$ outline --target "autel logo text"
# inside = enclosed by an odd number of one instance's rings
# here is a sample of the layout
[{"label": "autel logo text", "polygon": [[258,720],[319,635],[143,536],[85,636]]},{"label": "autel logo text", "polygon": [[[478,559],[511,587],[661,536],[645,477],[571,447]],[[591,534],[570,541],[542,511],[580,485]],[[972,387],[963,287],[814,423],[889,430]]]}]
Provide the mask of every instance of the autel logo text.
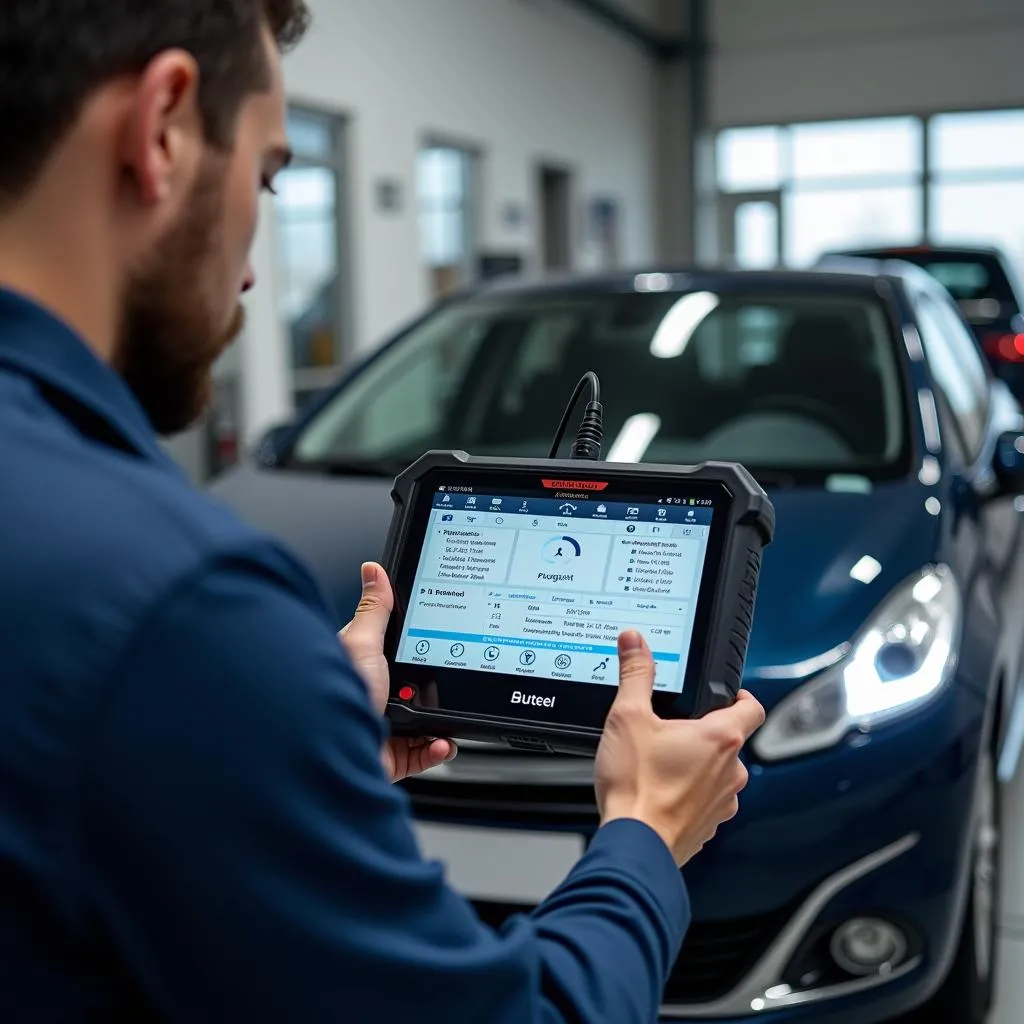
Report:
[{"label": "autel logo text", "polygon": [[525,694],[517,690],[512,694],[511,703],[529,705],[550,708],[554,707],[556,698],[554,697],[544,697],[534,694]]}]

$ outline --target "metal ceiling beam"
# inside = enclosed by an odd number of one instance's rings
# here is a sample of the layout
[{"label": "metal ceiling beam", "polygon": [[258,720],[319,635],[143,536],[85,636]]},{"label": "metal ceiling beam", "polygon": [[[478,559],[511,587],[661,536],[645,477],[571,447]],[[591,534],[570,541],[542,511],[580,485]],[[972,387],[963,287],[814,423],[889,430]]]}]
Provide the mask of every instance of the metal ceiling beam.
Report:
[{"label": "metal ceiling beam", "polygon": [[636,18],[626,12],[611,0],[562,0],[583,11],[624,37],[641,46],[656,59],[663,61],[673,61],[693,55],[695,49],[688,37],[667,37],[653,30]]}]

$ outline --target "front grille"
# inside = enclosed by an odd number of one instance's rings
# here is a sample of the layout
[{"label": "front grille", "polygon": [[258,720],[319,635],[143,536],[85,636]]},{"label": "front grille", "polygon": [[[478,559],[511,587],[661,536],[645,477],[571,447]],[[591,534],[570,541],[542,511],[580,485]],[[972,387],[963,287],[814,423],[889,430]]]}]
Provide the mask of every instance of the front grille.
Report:
[{"label": "front grille", "polygon": [[669,977],[664,996],[665,1004],[682,1004],[715,1000],[729,993],[755,965],[790,917],[789,908],[773,913],[724,921],[693,922],[680,955]]},{"label": "front grille", "polygon": [[416,815],[427,819],[470,825],[507,825],[519,827],[553,827],[590,833],[597,829],[599,822],[593,788],[573,785],[520,785],[437,782],[421,777],[406,780],[403,784],[411,798]]},{"label": "front grille", "polygon": [[[789,908],[771,914],[719,922],[694,922],[689,931],[678,959],[670,975],[664,994],[665,1005],[682,1005],[712,1001],[728,994],[741,980],[763,954],[790,916]],[[532,908],[523,905],[475,900],[474,905],[481,919],[492,928],[500,928],[512,915],[529,913]]]}]

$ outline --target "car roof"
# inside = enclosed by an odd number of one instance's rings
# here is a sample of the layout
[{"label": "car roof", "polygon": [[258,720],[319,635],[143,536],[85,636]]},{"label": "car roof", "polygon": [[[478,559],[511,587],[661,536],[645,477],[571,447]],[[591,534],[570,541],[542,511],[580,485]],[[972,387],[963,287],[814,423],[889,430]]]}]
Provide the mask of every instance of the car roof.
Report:
[{"label": "car roof", "polygon": [[802,289],[869,293],[874,291],[880,278],[899,278],[920,270],[907,264],[884,261],[858,259],[833,270],[741,270],[705,267],[656,265],[625,271],[584,274],[551,274],[533,277],[510,276],[494,279],[465,289],[452,298],[461,297],[559,292],[590,293],[614,293],[707,290],[732,291],[761,289],[766,291]]},{"label": "car roof", "polygon": [[1003,250],[993,246],[969,245],[917,245],[907,246],[895,245],[891,246],[881,245],[859,248],[831,250],[824,255],[875,256],[883,253],[887,257],[896,258],[902,255],[911,256],[924,256],[928,255],[945,256],[974,256],[1003,258]]}]

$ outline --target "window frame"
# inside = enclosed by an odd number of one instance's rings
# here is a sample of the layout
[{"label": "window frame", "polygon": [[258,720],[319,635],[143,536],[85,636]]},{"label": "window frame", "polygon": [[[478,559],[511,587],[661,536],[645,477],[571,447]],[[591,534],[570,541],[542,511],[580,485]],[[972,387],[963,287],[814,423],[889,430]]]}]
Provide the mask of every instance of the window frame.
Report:
[{"label": "window frame", "polygon": [[[326,153],[315,153],[296,146],[292,161],[284,173],[294,169],[319,169],[329,171],[334,177],[334,219],[337,302],[333,317],[334,336],[333,361],[330,366],[298,367],[292,360],[291,322],[282,314],[282,323],[286,337],[293,406],[298,410],[316,402],[317,396],[336,382],[341,369],[351,358],[355,350],[355,318],[351,252],[352,225],[351,202],[352,181],[348,142],[349,116],[344,112],[304,102],[288,104],[288,118],[307,119],[322,122],[330,135],[330,150]],[[280,212],[275,209],[275,230],[280,231]],[[279,249],[277,259],[283,259]],[[278,273],[283,272],[279,261]]]},{"label": "window frame", "polygon": [[[419,255],[420,263],[427,277],[429,295],[434,299],[442,298],[445,292],[439,289],[438,275],[449,269],[455,270],[456,277],[451,286],[456,289],[470,284],[477,278],[480,244],[482,167],[484,152],[481,146],[470,141],[435,132],[427,132],[421,137],[417,152],[415,196]],[[460,163],[460,192],[453,206],[446,205],[453,197],[446,197],[445,208],[441,209],[432,204],[437,197],[425,197],[422,190],[421,161],[425,154],[435,150],[449,152],[456,155]],[[426,218],[440,213],[456,216],[460,223],[460,242],[463,252],[456,263],[433,263],[429,257],[426,244]]]},{"label": "window frame", "polygon": [[[1024,183],[1024,164],[993,168],[981,163],[975,168],[944,170],[937,162],[937,122],[946,117],[966,118],[1024,114],[1023,103],[1017,106],[998,105],[959,110],[921,108],[881,113],[868,110],[862,114],[844,118],[822,117],[783,122],[757,121],[718,124],[713,127],[712,162],[697,169],[702,186],[695,195],[696,216],[699,227],[698,249],[708,253],[716,253],[724,238],[721,226],[705,211],[747,191],[778,191],[784,208],[793,192],[826,192],[836,188],[865,189],[887,185],[910,185],[916,193],[915,216],[921,228],[920,238],[915,240],[927,245],[952,246],[974,244],[969,237],[950,236],[943,241],[934,236],[939,189],[944,184],[979,185],[1002,182]],[[791,142],[793,130],[819,126],[893,121],[912,119],[918,122],[919,158],[915,173],[859,173],[846,178],[799,178],[793,172]],[[721,161],[730,133],[745,131],[775,134],[774,144],[778,154],[778,180],[759,179],[756,186],[730,182],[723,174]],[[1016,247],[1003,242],[1001,246],[1019,265],[1024,266],[1024,246]],[[780,266],[792,265],[784,249],[780,254]]]}]

